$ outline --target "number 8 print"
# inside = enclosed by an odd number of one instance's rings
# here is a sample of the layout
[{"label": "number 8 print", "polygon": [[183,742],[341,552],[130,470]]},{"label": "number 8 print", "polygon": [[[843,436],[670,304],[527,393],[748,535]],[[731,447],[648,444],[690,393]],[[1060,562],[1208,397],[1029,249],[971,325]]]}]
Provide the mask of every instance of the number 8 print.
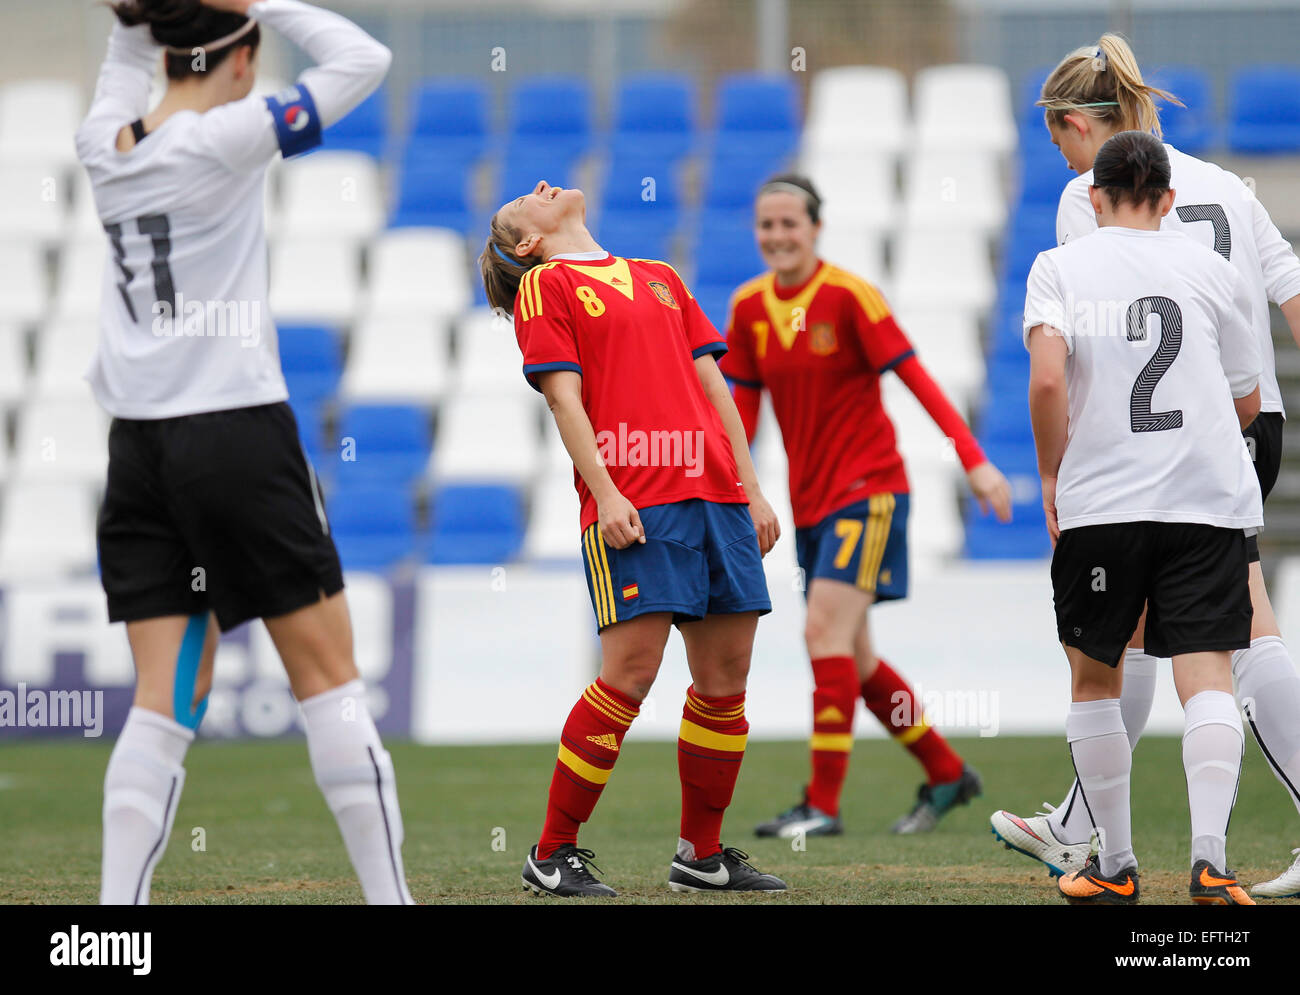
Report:
[{"label": "number 8 print", "polygon": [[600,317],[605,313],[606,307],[592,287],[588,285],[581,285],[576,288],[577,297],[583,304],[588,314],[593,317]]}]

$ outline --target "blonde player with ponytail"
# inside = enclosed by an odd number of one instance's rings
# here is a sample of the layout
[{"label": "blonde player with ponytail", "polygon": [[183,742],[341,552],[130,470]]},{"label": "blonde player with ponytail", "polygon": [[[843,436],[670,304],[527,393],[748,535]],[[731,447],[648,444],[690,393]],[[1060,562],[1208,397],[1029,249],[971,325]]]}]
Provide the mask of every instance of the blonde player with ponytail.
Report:
[{"label": "blonde player with ponytail", "polygon": [[[1252,294],[1254,326],[1264,362],[1261,415],[1243,432],[1266,500],[1280,469],[1284,412],[1276,375],[1268,302],[1277,303],[1300,344],[1300,262],[1251,190],[1238,176],[1166,145],[1176,200],[1162,223],[1215,250],[1235,266]],[[1039,101],[1050,136],[1072,170],[1080,174],[1062,191],[1057,218],[1058,246],[1095,231],[1099,225],[1089,196],[1096,153],[1110,137],[1125,130],[1161,134],[1157,99],[1181,105],[1175,96],[1146,83],[1131,48],[1121,36],[1106,33],[1096,44],[1073,50],[1046,78]],[[1270,768],[1300,810],[1300,679],[1282,640],[1263,579],[1256,536],[1251,536],[1249,575],[1253,615],[1250,647],[1232,654],[1238,699]],[[1000,810],[991,817],[994,835],[1012,848],[1044,862],[1053,875],[1075,871],[1087,857],[1091,823],[1075,781],[1060,807],[1027,819]],[[1154,692],[1156,659],[1143,652],[1145,618],[1141,619],[1125,656],[1121,708],[1130,744],[1135,746],[1147,721]],[[1300,895],[1300,857],[1280,877],[1252,889],[1257,896],[1280,897]]]}]

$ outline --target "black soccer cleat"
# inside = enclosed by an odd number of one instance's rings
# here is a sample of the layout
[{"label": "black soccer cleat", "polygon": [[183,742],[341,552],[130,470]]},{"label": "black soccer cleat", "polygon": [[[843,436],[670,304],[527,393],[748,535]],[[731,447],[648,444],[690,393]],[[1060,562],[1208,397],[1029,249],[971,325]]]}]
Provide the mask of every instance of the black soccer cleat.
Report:
[{"label": "black soccer cleat", "polygon": [[1209,860],[1201,859],[1193,865],[1189,890],[1190,896],[1193,902],[1200,905],[1253,905],[1257,904],[1247,895],[1232,871],[1219,872]]},{"label": "black soccer cleat", "polygon": [[717,854],[700,860],[687,861],[675,855],[670,868],[669,887],[676,892],[696,893],[701,892],[751,891],[775,892],[788,890],[784,881],[772,875],[762,873],[748,863],[748,854],[735,848],[727,847]]},{"label": "black soccer cleat", "polygon": [[599,881],[588,868],[595,856],[593,851],[579,848],[571,843],[558,847],[549,859],[537,860],[537,846],[532,847],[526,860],[521,876],[525,891],[530,889],[536,894],[543,894],[561,897],[616,897],[617,893],[613,889]]}]

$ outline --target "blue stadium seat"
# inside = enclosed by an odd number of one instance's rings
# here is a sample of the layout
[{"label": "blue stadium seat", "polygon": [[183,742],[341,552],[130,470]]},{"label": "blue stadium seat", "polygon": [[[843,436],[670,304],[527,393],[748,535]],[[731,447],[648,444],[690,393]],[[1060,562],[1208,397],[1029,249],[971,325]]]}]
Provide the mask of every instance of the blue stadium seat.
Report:
[{"label": "blue stadium seat", "polygon": [[433,146],[441,158],[466,164],[476,161],[485,153],[489,133],[487,88],[481,81],[467,78],[435,78],[422,81],[410,94],[411,123],[408,141],[413,145]]},{"label": "blue stadium seat", "polygon": [[432,160],[420,154],[424,147],[409,147],[403,159],[396,203],[390,221],[390,227],[413,226],[440,227],[467,232],[475,225],[467,193],[469,179],[464,162],[441,159]]},{"label": "blue stadium seat", "polygon": [[539,155],[566,160],[571,163],[585,153],[591,142],[591,90],[586,80],[576,76],[540,76],[522,81],[510,94],[510,107],[507,157],[528,159]]},{"label": "blue stadium seat", "polygon": [[707,221],[698,227],[694,240],[693,257],[696,264],[694,283],[701,285],[729,284],[732,292],[742,283],[766,271],[755,241],[751,218],[748,214],[729,224],[723,224]]},{"label": "blue stadium seat", "polygon": [[1231,106],[1228,131],[1228,144],[1232,151],[1249,154],[1279,154],[1300,152],[1300,69],[1293,66],[1257,66],[1234,73],[1231,86]]},{"label": "blue stadium seat", "polygon": [[706,315],[718,331],[725,334],[730,300],[738,285],[730,283],[714,284],[697,284],[689,288]]},{"label": "blue stadium seat", "polygon": [[734,156],[744,155],[770,159],[791,153],[797,141],[799,128],[799,100],[796,85],[787,77],[756,74],[735,74],[722,78],[717,92],[716,147]]},{"label": "blue stadium seat", "polygon": [[1170,66],[1162,68],[1145,79],[1148,84],[1171,93],[1182,101],[1184,108],[1170,103],[1158,103],[1164,140],[1189,155],[1200,155],[1216,144],[1213,107],[1209,77],[1204,71],[1192,66]]},{"label": "blue stadium seat", "polygon": [[322,147],[328,150],[351,150],[363,152],[377,159],[384,157],[388,142],[388,97],[386,88],[380,88],[342,119],[324,131]]},{"label": "blue stadium seat", "polygon": [[762,156],[755,157],[730,154],[726,148],[717,148],[710,157],[707,166],[702,207],[706,210],[728,210],[742,213],[752,219],[754,199],[760,186],[771,176],[781,171],[784,164],[784,155]]},{"label": "blue stadium seat", "polygon": [[520,493],[512,487],[484,485],[446,486],[434,496],[433,521],[426,552],[426,562],[441,564],[501,563],[514,558],[522,542],[524,531],[524,516]]},{"label": "blue stadium seat", "polygon": [[345,569],[382,571],[414,556],[418,549],[414,504],[410,494],[405,489],[391,486],[350,485],[337,487],[327,498],[327,512],[334,541]]},{"label": "blue stadium seat", "polygon": [[1023,284],[1039,253],[1055,247],[1055,209],[1030,204],[1018,211],[1008,228],[1004,244],[1000,278],[1004,281]]},{"label": "blue stadium seat", "polygon": [[635,232],[649,236],[658,236],[662,240],[679,227],[681,206],[677,170],[670,161],[625,159],[617,153],[606,175],[602,190],[602,206],[600,214],[600,231],[603,237],[607,230],[618,232]]},{"label": "blue stadium seat", "polygon": [[302,446],[318,475],[325,477],[333,470],[329,460],[332,453],[325,449],[324,429],[326,402],[297,402],[291,397],[289,403],[297,424],[299,436]]},{"label": "blue stadium seat", "polygon": [[318,404],[332,398],[337,388],[342,370],[342,362],[339,333],[331,328],[314,325],[280,324],[277,329],[278,343],[281,365],[289,391],[291,404]]},{"label": "blue stadium seat", "polygon": [[350,486],[388,484],[396,486],[408,485],[422,474],[428,463],[432,446],[430,411],[420,407],[403,405],[355,405],[342,411],[336,435],[336,447],[339,453],[337,471],[339,481]]},{"label": "blue stadium seat", "polygon": [[1066,185],[1077,175],[1067,164],[1044,130],[1035,142],[1033,137],[1021,146],[1019,204],[1049,206],[1054,210]]},{"label": "blue stadium seat", "polygon": [[612,147],[616,154],[646,159],[674,161],[690,152],[695,137],[694,109],[698,101],[692,81],[687,77],[664,73],[652,73],[626,77],[620,83],[617,95]]},{"label": "blue stadium seat", "polygon": [[1037,106],[1036,102],[1040,98],[1043,85],[1055,66],[1045,64],[1030,72],[1023,78],[1019,94],[1019,105],[1017,109],[1017,116],[1021,145],[1044,139],[1047,135],[1043,108]]},{"label": "blue stadium seat", "polygon": [[500,162],[495,193],[489,206],[490,212],[494,212],[506,202],[532,192],[540,179],[554,186],[570,187],[573,173],[573,160],[561,154],[546,154],[543,150],[537,153],[522,159],[509,156]]},{"label": "blue stadium seat", "polygon": [[617,218],[612,224],[608,219],[601,224],[598,239],[600,245],[612,254],[626,258],[651,259],[672,263],[674,252],[674,235],[653,229],[640,229],[633,225],[624,225]]},{"label": "blue stadium seat", "polygon": [[965,533],[966,538],[965,555],[972,560],[1036,560],[1050,557],[1052,552],[1051,543],[1043,517],[1041,502],[1013,505],[1013,522],[1004,524],[993,518],[982,515],[976,506],[974,517],[968,518]]}]

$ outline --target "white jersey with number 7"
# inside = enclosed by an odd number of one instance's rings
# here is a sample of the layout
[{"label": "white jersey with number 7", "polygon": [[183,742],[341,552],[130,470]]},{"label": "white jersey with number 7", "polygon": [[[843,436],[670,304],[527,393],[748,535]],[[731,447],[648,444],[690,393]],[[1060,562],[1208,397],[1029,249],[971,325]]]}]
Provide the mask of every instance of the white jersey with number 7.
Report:
[{"label": "white jersey with number 7", "polygon": [[[1245,281],[1253,304],[1253,326],[1259,342],[1263,365],[1260,383],[1262,412],[1285,412],[1276,376],[1274,354],[1267,301],[1281,304],[1300,293],[1300,262],[1248,185],[1236,175],[1212,163],[1200,160],[1166,144],[1171,168],[1171,186],[1175,191],[1175,204],[1161,226],[1180,231],[1229,260]],[[1058,246],[1097,229],[1097,220],[1087,194],[1094,175],[1090,169],[1068,183],[1059,200],[1056,229]]]},{"label": "white jersey with number 7", "polygon": [[1262,527],[1262,502],[1258,484],[1232,401],[1250,394],[1259,382],[1262,366],[1258,338],[1251,325],[1252,305],[1249,290],[1233,265],[1177,230],[1152,231],[1108,226],[1040,254],[1030,271],[1024,318],[1025,342],[1036,325],[1059,329],[1067,346],[1068,438],[1057,481],[1056,504],[1060,528],[1139,521],[1196,523],[1233,528]]}]

